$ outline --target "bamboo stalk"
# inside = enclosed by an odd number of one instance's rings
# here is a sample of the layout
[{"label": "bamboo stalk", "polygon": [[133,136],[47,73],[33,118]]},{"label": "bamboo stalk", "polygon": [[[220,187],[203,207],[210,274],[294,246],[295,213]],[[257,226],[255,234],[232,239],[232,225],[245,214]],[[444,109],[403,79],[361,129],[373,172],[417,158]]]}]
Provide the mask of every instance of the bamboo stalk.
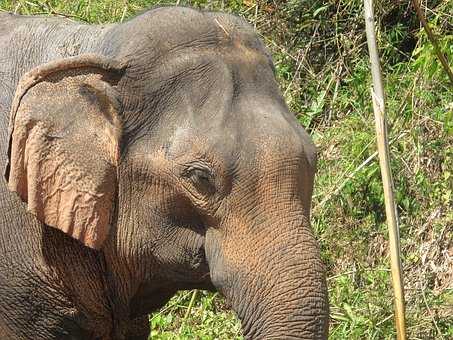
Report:
[{"label": "bamboo stalk", "polygon": [[452,86],[453,84],[453,73],[450,68],[446,56],[442,52],[439,46],[436,38],[424,16],[422,12],[420,7],[419,0],[413,0],[412,2],[415,9],[418,17],[432,45],[437,56],[449,78]]},{"label": "bamboo stalk", "polygon": [[389,236],[389,240],[392,280],[395,303],[395,321],[398,340],[406,340],[405,320],[404,291],[402,276],[400,253],[399,226],[398,228],[397,214],[394,197],[393,180],[389,160],[389,151],[383,86],[377,45],[375,33],[373,8],[373,4],[372,0],[364,0],[366,31],[371,67],[373,86],[371,90],[375,122],[379,159],[385,199],[385,206]]},{"label": "bamboo stalk", "polygon": [[180,332],[182,331],[183,327],[186,323],[187,320],[193,307],[198,291],[197,289],[194,289],[187,309],[183,319],[181,323]]}]

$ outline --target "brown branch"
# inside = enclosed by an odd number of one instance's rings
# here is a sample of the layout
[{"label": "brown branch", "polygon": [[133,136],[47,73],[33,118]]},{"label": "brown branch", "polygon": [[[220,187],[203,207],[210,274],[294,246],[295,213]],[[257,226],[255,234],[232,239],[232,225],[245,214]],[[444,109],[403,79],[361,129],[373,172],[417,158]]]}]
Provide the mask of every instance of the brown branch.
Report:
[{"label": "brown branch", "polygon": [[419,0],[412,0],[413,5],[416,11],[416,13],[434,49],[437,56],[449,78],[452,85],[453,85],[453,74],[449,66],[447,59],[440,49],[436,38],[425,18],[424,14],[422,12],[420,7]]},{"label": "brown branch", "polygon": [[369,53],[370,57],[373,86],[371,91],[375,121],[379,159],[384,195],[386,215],[389,234],[389,245],[393,288],[394,292],[395,306],[395,321],[397,333],[397,340],[406,340],[405,318],[404,287],[402,275],[398,219],[395,203],[393,181],[390,165],[390,158],[388,137],[385,111],[384,92],[378,50],[375,33],[373,8],[373,4],[372,0],[364,0],[366,32]]}]

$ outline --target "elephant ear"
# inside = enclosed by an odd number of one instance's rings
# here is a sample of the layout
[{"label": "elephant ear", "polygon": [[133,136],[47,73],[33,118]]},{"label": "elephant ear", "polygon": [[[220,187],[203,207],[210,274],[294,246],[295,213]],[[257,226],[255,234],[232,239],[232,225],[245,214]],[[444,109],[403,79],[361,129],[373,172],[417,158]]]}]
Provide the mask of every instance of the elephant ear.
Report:
[{"label": "elephant ear", "polygon": [[99,249],[108,235],[116,195],[121,129],[120,119],[121,105],[115,86],[123,74],[123,66],[115,61],[95,55],[83,55],[52,62],[40,66],[25,74],[20,80],[13,102],[10,118],[9,162],[5,174],[10,190],[18,193],[22,200],[28,204],[28,210],[46,225],[57,228],[91,248]]}]

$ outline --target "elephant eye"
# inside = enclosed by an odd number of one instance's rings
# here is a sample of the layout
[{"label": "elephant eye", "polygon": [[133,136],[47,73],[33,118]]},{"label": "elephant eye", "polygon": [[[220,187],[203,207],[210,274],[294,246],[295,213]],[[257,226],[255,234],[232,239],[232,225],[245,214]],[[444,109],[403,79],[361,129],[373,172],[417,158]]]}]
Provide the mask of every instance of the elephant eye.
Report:
[{"label": "elephant eye", "polygon": [[190,183],[193,188],[194,188],[200,193],[204,195],[212,195],[216,190],[214,181],[214,177],[211,170],[206,166],[196,164],[198,165],[190,165],[184,170],[183,175]]}]

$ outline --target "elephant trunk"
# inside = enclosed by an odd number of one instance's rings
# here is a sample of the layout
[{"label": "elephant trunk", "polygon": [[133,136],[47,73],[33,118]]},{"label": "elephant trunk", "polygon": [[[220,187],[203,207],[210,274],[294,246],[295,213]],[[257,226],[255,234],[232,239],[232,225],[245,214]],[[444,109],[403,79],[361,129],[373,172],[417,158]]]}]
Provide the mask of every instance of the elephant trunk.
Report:
[{"label": "elephant trunk", "polygon": [[[222,273],[222,269],[211,270],[214,282],[226,297],[241,320],[244,335],[246,339],[327,339],[328,325],[328,301],[324,267],[321,261],[318,246],[309,226],[292,225],[284,228],[287,232],[281,232],[282,225],[277,233],[267,232],[258,234],[252,243],[244,243],[239,240],[234,241],[234,248],[226,247],[221,267],[228,267],[227,273],[234,273],[227,279]],[[247,254],[241,259],[236,258],[236,254]]]}]

